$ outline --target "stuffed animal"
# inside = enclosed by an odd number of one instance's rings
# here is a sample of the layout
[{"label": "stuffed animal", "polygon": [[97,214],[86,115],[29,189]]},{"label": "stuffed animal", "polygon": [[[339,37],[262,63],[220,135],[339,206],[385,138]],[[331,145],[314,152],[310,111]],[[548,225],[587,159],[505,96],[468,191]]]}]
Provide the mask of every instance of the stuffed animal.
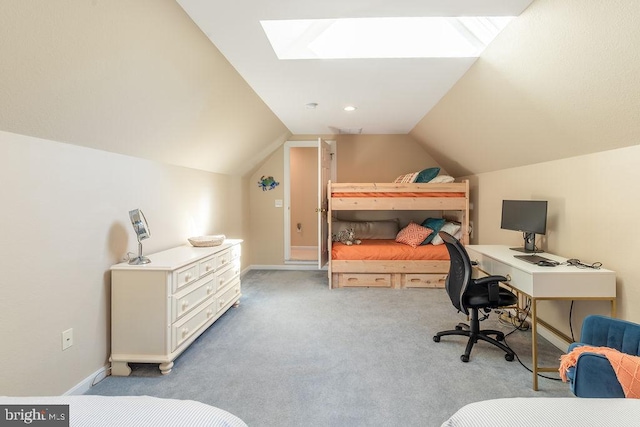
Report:
[{"label": "stuffed animal", "polygon": [[332,234],[332,241],[336,242],[340,242],[346,245],[351,245],[355,244],[357,245],[361,244],[361,240],[356,238],[355,233],[353,227],[348,229],[339,231],[337,234]]}]

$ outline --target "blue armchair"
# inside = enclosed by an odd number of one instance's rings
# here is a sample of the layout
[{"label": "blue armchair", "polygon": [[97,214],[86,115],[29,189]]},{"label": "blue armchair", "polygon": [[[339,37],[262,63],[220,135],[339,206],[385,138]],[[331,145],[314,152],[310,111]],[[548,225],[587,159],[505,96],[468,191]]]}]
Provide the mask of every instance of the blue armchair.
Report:
[{"label": "blue armchair", "polygon": [[[624,398],[625,396],[622,388],[611,365],[605,356],[586,352],[578,357],[576,365],[568,370],[567,375],[572,393],[578,397],[599,398]],[[569,351],[578,346],[584,345],[608,347],[616,349],[622,352],[636,356],[640,355],[640,325],[635,323],[603,316],[591,315],[584,318],[581,334],[581,342],[573,343],[569,347]]]}]

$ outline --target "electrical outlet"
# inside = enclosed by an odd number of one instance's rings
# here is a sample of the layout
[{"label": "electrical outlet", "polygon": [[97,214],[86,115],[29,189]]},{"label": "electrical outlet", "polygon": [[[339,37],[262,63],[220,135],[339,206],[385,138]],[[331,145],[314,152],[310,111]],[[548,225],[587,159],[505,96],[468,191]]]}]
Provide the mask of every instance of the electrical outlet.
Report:
[{"label": "electrical outlet", "polygon": [[73,329],[71,328],[62,332],[62,350],[65,350],[73,345]]}]

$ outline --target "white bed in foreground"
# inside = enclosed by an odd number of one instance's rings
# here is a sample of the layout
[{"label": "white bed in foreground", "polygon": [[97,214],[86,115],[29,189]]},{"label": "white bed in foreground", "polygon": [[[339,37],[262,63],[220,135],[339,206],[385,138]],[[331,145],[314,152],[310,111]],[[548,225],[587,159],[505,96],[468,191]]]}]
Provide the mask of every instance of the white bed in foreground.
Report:
[{"label": "white bed in foreground", "polygon": [[519,426],[534,427],[565,427],[571,425],[579,426],[616,427],[638,426],[640,418],[640,399],[613,399],[547,398],[506,398],[476,402],[464,406],[443,423],[441,427],[476,427],[480,426],[503,427],[515,427]]},{"label": "white bed in foreground", "polygon": [[[201,427],[248,427],[245,423],[237,417],[221,409],[200,402],[189,400],[165,399],[147,396],[101,396],[84,395],[80,396],[30,397],[0,397],[0,405],[69,405],[69,426],[74,427],[109,427],[116,426],[139,427],[174,427],[178,426]],[[0,415],[0,425],[7,415],[4,410]]]}]

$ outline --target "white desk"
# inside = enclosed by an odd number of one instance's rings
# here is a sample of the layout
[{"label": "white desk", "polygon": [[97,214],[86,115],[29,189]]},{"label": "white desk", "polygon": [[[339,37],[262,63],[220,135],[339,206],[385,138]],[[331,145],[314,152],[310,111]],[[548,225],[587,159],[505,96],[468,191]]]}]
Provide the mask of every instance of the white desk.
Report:
[{"label": "white desk", "polygon": [[[568,337],[537,317],[537,300],[607,300],[611,302],[611,314],[614,318],[616,314],[616,289],[615,272],[604,269],[578,268],[574,266],[564,265],[553,267],[543,267],[517,259],[513,255],[526,255],[501,245],[467,245],[466,248],[471,260],[477,262],[477,268],[488,275],[500,275],[508,278],[506,285],[514,289],[517,293],[525,295],[531,299],[531,314],[533,389],[538,390],[538,372],[557,372],[558,367],[538,367],[537,340],[537,325],[541,324],[555,334],[568,341]],[[539,253],[540,256],[560,262],[565,262],[566,258],[546,253]]]}]

